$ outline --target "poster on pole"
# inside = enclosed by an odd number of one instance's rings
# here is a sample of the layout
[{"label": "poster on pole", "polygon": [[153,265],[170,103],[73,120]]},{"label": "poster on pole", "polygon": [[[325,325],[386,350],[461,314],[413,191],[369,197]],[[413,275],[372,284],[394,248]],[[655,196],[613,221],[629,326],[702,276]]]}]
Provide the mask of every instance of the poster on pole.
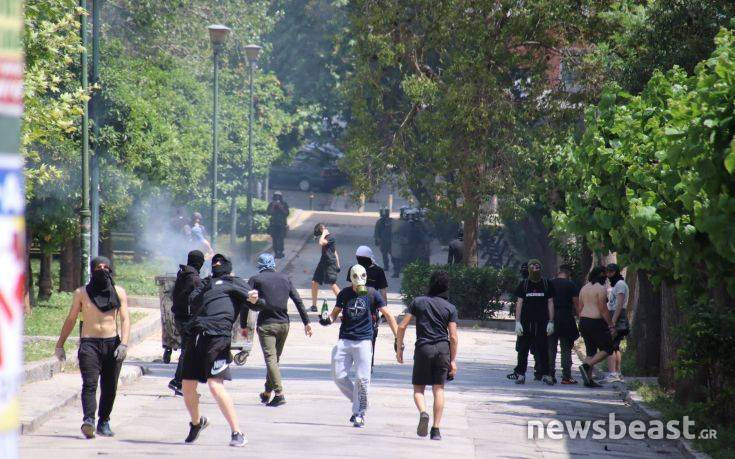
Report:
[{"label": "poster on pole", "polygon": [[18,0],[0,0],[0,457],[11,459],[18,458],[18,432],[20,412],[19,393],[23,366],[22,345],[24,299],[25,295],[25,246],[23,164],[20,154],[20,122],[23,109],[23,56],[21,39],[22,31],[22,2]]}]

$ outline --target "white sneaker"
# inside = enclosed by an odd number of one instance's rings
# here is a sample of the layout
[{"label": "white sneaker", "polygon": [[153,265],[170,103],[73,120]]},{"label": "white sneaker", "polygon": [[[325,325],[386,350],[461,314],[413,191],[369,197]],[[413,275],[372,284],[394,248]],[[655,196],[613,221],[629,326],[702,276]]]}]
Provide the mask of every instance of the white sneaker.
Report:
[{"label": "white sneaker", "polygon": [[606,376],[603,381],[606,383],[622,382],[622,379],[619,373],[613,372],[609,372]]}]

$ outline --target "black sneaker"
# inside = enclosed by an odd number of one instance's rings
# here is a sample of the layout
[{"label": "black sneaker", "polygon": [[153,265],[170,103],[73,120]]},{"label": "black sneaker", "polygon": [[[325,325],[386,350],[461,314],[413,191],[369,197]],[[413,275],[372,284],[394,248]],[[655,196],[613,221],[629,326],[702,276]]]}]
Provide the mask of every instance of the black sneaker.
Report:
[{"label": "black sneaker", "polygon": [[81,430],[86,439],[90,439],[95,438],[95,433],[94,420],[92,419],[84,419],[83,423],[81,427]]},{"label": "black sneaker", "polygon": [[428,433],[429,414],[425,412],[421,412],[419,421],[417,429],[417,435],[421,437],[426,437]]},{"label": "black sneaker", "polygon": [[240,447],[245,446],[248,442],[247,438],[245,437],[243,433],[239,432],[233,432],[231,436],[231,440],[229,444],[230,446],[235,447]]},{"label": "black sneaker", "polygon": [[534,374],[534,380],[537,381],[541,381],[543,376],[541,374],[535,373]]},{"label": "black sneaker", "polygon": [[356,418],[356,415],[354,414],[350,417],[349,421],[350,423],[354,423]]},{"label": "black sneaker", "polygon": [[285,397],[282,395],[274,395],[273,399],[265,406],[274,407],[280,406],[286,404]]},{"label": "black sneaker", "polygon": [[353,426],[357,428],[361,428],[364,427],[365,422],[364,421],[364,417],[361,415],[356,415],[353,424]]},{"label": "black sneaker", "polygon": [[310,309],[311,312],[318,312],[317,306],[316,305],[312,305]]},{"label": "black sneaker", "polygon": [[176,382],[176,381],[172,379],[168,384],[168,388],[172,390],[173,391],[175,396],[183,396],[183,394],[181,390],[181,385]]},{"label": "black sneaker", "polygon": [[553,385],[556,383],[555,379],[548,375],[544,375],[542,378],[542,381],[548,385]]},{"label": "black sneaker", "polygon": [[442,439],[439,428],[433,427],[432,426],[430,433],[430,439],[433,440],[440,440]]},{"label": "black sneaker", "polygon": [[266,404],[270,401],[271,394],[267,392],[263,392],[259,394],[259,396],[261,403]]},{"label": "black sneaker", "polygon": [[515,381],[516,384],[525,384],[525,375],[517,375],[517,377]]},{"label": "black sneaker", "polygon": [[185,443],[193,443],[198,437],[201,431],[208,426],[208,421],[206,417],[200,416],[200,421],[197,425],[193,425],[190,421],[190,430],[189,434],[185,440]]},{"label": "black sneaker", "polygon": [[110,430],[109,421],[104,421],[100,420],[97,425],[97,429],[96,430],[97,434],[101,435],[102,436],[110,437],[114,436],[114,432]]}]

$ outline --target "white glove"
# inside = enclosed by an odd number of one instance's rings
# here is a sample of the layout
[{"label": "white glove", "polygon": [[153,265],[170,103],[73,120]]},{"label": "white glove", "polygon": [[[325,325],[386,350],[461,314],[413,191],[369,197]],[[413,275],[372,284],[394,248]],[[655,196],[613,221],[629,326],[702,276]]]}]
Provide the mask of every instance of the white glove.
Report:
[{"label": "white glove", "polygon": [[550,336],[554,334],[554,325],[553,321],[549,321],[546,328],[546,332],[547,336]]},{"label": "white glove", "polygon": [[515,331],[518,337],[523,335],[523,328],[520,321],[516,321],[515,324]]},{"label": "white glove", "polygon": [[62,361],[62,362],[66,360],[66,356],[65,351],[63,347],[57,347],[54,352],[54,356],[60,361]]}]

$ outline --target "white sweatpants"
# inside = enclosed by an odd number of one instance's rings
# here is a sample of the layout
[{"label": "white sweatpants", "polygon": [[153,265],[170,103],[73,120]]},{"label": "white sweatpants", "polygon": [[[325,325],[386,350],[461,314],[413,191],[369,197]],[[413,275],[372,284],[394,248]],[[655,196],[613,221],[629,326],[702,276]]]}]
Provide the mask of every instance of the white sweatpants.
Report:
[{"label": "white sweatpants", "polygon": [[[352,401],[352,414],[364,416],[368,403],[367,397],[371,374],[372,343],[370,339],[357,341],[340,339],[332,350],[332,376],[337,386],[344,395]],[[354,363],[355,369],[355,380],[350,380],[349,373]]]}]

